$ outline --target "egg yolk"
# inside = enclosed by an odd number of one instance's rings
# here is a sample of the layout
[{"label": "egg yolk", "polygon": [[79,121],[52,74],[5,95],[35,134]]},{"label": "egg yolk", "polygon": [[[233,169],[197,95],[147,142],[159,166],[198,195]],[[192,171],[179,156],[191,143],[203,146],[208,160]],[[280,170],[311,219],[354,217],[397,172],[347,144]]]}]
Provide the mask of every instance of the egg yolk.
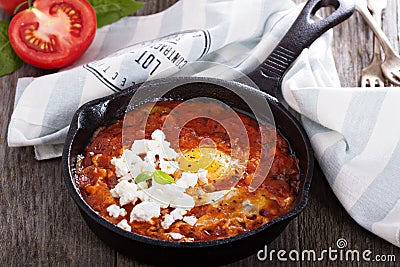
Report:
[{"label": "egg yolk", "polygon": [[230,165],[231,157],[215,148],[205,147],[199,147],[201,148],[196,148],[186,151],[180,156],[178,160],[179,166],[182,171],[186,171],[196,173],[201,169],[208,170],[207,178],[210,180],[214,180],[224,176],[225,173],[230,169]]}]

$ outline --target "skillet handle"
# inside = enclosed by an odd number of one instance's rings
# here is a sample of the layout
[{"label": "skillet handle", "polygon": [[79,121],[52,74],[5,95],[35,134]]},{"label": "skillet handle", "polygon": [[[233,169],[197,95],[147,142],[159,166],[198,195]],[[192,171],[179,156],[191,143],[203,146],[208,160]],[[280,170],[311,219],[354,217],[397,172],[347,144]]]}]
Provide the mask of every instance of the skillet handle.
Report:
[{"label": "skillet handle", "polygon": [[[264,62],[254,71],[248,75],[262,90],[277,98],[278,91],[282,78],[291,65],[305,48],[309,47],[316,39],[328,30],[347,19],[353,14],[355,9],[354,0],[309,0],[306,4],[293,24],[283,38]],[[318,10],[323,7],[332,7],[336,10],[326,17],[318,21],[314,21],[313,17]]]}]

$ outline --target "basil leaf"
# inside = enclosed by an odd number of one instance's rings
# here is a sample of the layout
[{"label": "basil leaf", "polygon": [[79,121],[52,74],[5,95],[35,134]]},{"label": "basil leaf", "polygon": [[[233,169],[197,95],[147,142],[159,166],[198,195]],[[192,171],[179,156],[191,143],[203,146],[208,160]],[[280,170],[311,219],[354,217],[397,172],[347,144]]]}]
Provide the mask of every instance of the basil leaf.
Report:
[{"label": "basil leaf", "polygon": [[99,28],[117,21],[123,17],[133,14],[145,4],[144,2],[137,2],[134,0],[88,0],[93,7],[96,13],[97,21],[97,27]]},{"label": "basil leaf", "polygon": [[162,184],[171,184],[175,182],[175,180],[168,174],[160,170],[156,170],[153,174],[154,179],[157,183]]},{"label": "basil leaf", "polygon": [[142,172],[144,173],[140,173],[135,179],[134,182],[137,184],[144,181],[151,179],[153,177],[153,173],[151,172]]},{"label": "basil leaf", "polygon": [[12,47],[11,46],[8,36],[8,29],[9,23],[5,22],[0,22],[0,76],[3,76],[11,73],[18,69],[22,64],[23,62],[15,53]]}]

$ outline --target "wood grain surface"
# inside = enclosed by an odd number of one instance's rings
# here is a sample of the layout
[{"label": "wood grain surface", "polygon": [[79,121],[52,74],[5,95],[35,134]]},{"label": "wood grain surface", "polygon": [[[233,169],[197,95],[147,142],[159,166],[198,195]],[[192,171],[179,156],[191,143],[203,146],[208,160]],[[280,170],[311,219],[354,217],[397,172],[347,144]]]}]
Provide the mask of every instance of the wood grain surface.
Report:
[{"label": "wood grain surface", "polygon": [[[8,123],[12,113],[16,83],[19,77],[43,75],[50,72],[31,67],[25,64],[22,68],[10,75],[0,78],[0,236],[0,266],[148,266],[118,253],[106,245],[94,235],[82,220],[77,208],[68,194],[61,175],[61,159],[56,159],[39,162],[33,158],[33,148],[8,148],[6,140]],[[329,261],[282,262],[277,260],[260,262],[255,255],[229,265],[233,266],[400,266],[400,249],[372,234],[358,225],[344,210],[330,188],[318,166],[311,187],[309,204],[301,215],[292,221],[281,235],[267,246],[269,250],[312,250],[320,251],[329,247],[336,248],[336,242],[340,237],[347,240],[349,249],[370,250],[375,254],[395,255],[397,262]],[[360,15],[356,14],[334,29],[333,48],[337,67],[343,86],[358,86],[362,68],[368,64],[372,50],[372,35]],[[400,16],[400,0],[390,0],[384,16],[384,30],[398,52],[399,46]],[[163,10],[173,4],[175,0],[149,0],[145,7],[135,15],[147,15]],[[9,16],[0,11],[0,20],[8,20]]]}]

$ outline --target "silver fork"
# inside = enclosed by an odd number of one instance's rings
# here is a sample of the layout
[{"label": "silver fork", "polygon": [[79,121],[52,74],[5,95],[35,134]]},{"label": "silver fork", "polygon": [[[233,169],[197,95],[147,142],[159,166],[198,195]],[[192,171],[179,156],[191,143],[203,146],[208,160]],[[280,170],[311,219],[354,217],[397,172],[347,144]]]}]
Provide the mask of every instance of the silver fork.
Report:
[{"label": "silver fork", "polygon": [[[381,48],[378,41],[376,37],[374,37],[373,42],[373,52],[371,61],[369,65],[362,70],[361,81],[361,87],[382,87],[387,84],[387,80],[384,76],[382,72],[381,66],[383,62],[381,54]],[[376,21],[378,26],[381,27],[382,11],[386,8],[387,4],[387,0],[367,0],[369,9],[372,13]]]},{"label": "silver fork", "polygon": [[368,9],[366,0],[356,0],[355,3],[356,10],[361,14],[374,33],[378,39],[382,47],[385,54],[385,58],[381,66],[382,71],[383,75],[387,78],[389,82],[395,85],[400,86],[400,57],[394,50],[387,37],[380,27],[378,26],[376,21],[373,18]]}]

